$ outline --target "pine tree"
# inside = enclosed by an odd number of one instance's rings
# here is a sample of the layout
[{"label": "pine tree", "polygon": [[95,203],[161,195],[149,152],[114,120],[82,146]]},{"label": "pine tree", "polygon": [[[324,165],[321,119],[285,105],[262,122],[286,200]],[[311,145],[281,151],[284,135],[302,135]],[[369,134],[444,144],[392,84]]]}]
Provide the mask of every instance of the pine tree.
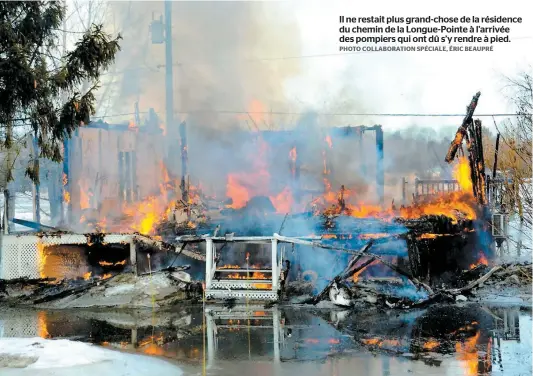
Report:
[{"label": "pine tree", "polygon": [[[0,147],[8,154],[6,165],[6,181],[13,180],[14,155],[24,146],[29,134],[36,138],[40,157],[58,162],[62,160],[61,149],[63,140],[71,135],[76,128],[83,125],[95,111],[95,99],[94,92],[98,87],[100,74],[114,62],[115,56],[120,49],[119,43],[120,35],[114,38],[104,32],[102,25],[92,25],[75,44],[74,49],[66,52],[64,56],[57,57],[62,22],[66,13],[66,8],[61,2],[51,1],[1,1],[0,6]],[[38,164],[35,159],[28,163],[25,174],[38,184],[39,177]],[[84,93],[80,88],[82,82],[90,82],[94,84]]]}]

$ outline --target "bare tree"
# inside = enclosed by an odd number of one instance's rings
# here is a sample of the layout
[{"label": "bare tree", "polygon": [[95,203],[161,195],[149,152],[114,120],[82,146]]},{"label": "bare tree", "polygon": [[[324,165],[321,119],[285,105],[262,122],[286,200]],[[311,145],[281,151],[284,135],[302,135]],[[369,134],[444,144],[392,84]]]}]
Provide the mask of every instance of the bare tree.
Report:
[{"label": "bare tree", "polygon": [[[504,186],[502,202],[511,214],[518,216],[521,225],[522,231],[526,236],[530,236],[533,222],[532,203],[533,195],[532,174],[532,142],[533,126],[532,122],[533,110],[533,77],[531,73],[523,72],[514,77],[505,77],[505,85],[504,90],[507,97],[515,109],[517,116],[495,125],[497,130],[500,134],[500,144],[498,156],[498,172],[504,180]],[[490,162],[491,167],[494,156],[494,145],[492,141],[487,149],[486,160]]]}]

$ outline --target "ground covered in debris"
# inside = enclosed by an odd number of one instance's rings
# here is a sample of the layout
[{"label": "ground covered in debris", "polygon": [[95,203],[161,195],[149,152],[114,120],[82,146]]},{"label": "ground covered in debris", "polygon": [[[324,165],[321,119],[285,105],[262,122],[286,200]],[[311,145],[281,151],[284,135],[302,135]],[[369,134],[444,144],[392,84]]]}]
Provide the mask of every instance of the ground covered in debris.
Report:
[{"label": "ground covered in debris", "polygon": [[430,287],[424,284],[417,286],[404,278],[397,277],[354,279],[343,279],[341,274],[319,293],[313,295],[313,285],[309,282],[295,281],[288,284],[285,300],[293,304],[311,304],[317,307],[330,307],[334,305],[357,308],[362,307],[374,306],[386,309],[399,309],[419,308],[438,303],[473,302],[494,302],[518,304],[531,304],[532,298],[532,263],[515,263],[491,266],[480,265],[455,277],[449,285],[436,286]]},{"label": "ground covered in debris", "polygon": [[178,270],[156,272],[151,274],[136,276],[131,273],[119,274],[106,279],[86,280],[81,279],[73,280],[51,281],[20,279],[13,281],[0,281],[0,301],[13,305],[29,305],[37,307],[60,308],[104,307],[127,308],[157,307],[171,306],[177,303],[189,302],[193,303],[201,300],[201,283],[193,282],[186,272]]},{"label": "ground covered in debris", "polygon": [[[355,308],[373,306],[388,309],[403,309],[423,307],[435,303],[450,303],[467,301],[497,303],[530,304],[532,300],[532,263],[515,263],[489,267],[483,264],[456,277],[453,287],[447,286],[429,288],[429,292],[422,286],[406,286],[407,280],[397,277],[334,280],[321,291],[317,291],[312,281],[304,280],[289,282],[280,304],[304,304],[319,307],[327,307],[337,305]],[[49,281],[24,279],[8,281],[0,281],[0,301],[12,305],[28,305],[44,308],[61,308],[108,307],[121,308],[166,307],[181,303],[202,303],[202,287],[201,282],[192,281],[189,274],[177,267],[170,270],[138,276],[128,273],[119,274],[106,279]],[[239,302],[226,302],[232,305]]]}]

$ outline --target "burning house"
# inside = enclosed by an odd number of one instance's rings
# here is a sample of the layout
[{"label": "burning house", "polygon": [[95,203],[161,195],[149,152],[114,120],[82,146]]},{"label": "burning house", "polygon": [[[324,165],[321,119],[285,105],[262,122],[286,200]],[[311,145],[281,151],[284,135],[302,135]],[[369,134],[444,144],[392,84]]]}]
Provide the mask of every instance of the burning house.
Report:
[{"label": "burning house", "polygon": [[[79,233],[89,233],[92,240],[117,235],[128,237],[112,250],[96,252],[109,246],[103,241],[90,241],[88,265],[101,276],[111,266],[115,271],[160,268],[175,264],[177,256],[183,255],[189,259],[177,261],[179,266],[191,262],[193,278],[205,279],[208,298],[246,297],[277,300],[284,282],[291,281],[310,285],[319,300],[333,288],[341,292],[346,282],[362,291],[369,287],[398,299],[426,299],[434,295],[432,287],[453,282],[464,270],[483,270],[489,264],[493,250],[483,168],[478,160],[482,149],[480,123],[472,121],[475,97],[447,157],[453,164],[453,176],[441,181],[415,180],[415,195],[411,204],[388,204],[391,188],[385,180],[384,135],[380,125],[305,130],[302,126],[289,131],[260,130],[227,132],[218,138],[206,137],[204,129],[191,127],[186,138],[185,123],[181,123],[180,164],[170,160],[169,142],[155,120],[139,127],[133,125],[115,126],[100,122],[81,127],[67,143],[61,200],[66,209],[64,227]],[[468,156],[454,157],[462,141],[461,135],[468,140]],[[78,264],[73,264],[78,277],[90,273]],[[55,253],[65,264],[70,251]],[[42,275],[60,277],[56,272]],[[49,251],[46,260],[54,259]]]}]

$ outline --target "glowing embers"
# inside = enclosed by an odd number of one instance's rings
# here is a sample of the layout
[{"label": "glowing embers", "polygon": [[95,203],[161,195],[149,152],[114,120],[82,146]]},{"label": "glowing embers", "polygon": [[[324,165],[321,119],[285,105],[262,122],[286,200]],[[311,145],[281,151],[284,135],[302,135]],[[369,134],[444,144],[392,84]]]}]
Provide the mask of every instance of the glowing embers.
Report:
[{"label": "glowing embers", "polygon": [[440,345],[441,344],[437,341],[433,339],[429,339],[431,340],[426,341],[422,346],[423,349],[429,351],[433,351],[439,347]]},{"label": "glowing embers", "polygon": [[226,278],[233,279],[254,280],[265,280],[270,279],[264,273],[256,272],[241,272],[237,273],[234,273],[226,275]]},{"label": "glowing embers", "polygon": [[387,339],[375,337],[376,338],[373,338],[361,339],[361,341],[364,345],[382,348],[387,349],[392,349],[400,347],[402,344],[400,340],[394,339]]},{"label": "glowing embers", "polygon": [[[378,260],[371,257],[364,257],[351,270],[353,271],[352,278],[353,283],[358,283],[365,280],[379,283],[384,282],[388,284],[403,284],[402,278],[398,278],[398,275]],[[399,258],[394,256],[382,256],[383,260],[391,264],[397,265],[399,261]]]},{"label": "glowing embers", "polygon": [[359,281],[359,276],[367,270],[367,268],[380,264],[378,260],[374,260],[369,264],[365,266],[353,274],[353,282],[356,283]]},{"label": "glowing embers", "polygon": [[37,244],[37,258],[39,274],[40,278],[56,279],[52,283],[59,283],[64,280],[83,280],[88,281],[100,279],[107,279],[129,267],[128,257],[129,255],[129,246],[113,246],[101,244],[83,245],[77,245],[73,244],[49,245],[39,241]]},{"label": "glowing embers", "polygon": [[487,258],[483,252],[479,250],[478,255],[478,260],[474,263],[470,265],[470,269],[473,269],[477,267],[478,266],[483,265],[488,266],[489,264],[489,262]]},{"label": "glowing embers", "polygon": [[83,248],[75,246],[61,245],[63,246],[47,246],[40,242],[37,244],[38,256],[38,263],[39,273],[41,278],[54,278],[57,280],[83,278],[90,270],[90,266],[88,262],[86,254]]},{"label": "glowing embers", "polygon": [[127,260],[121,260],[123,261],[114,262],[100,261],[98,262],[100,266],[107,267],[119,266],[123,266],[125,265]]}]

